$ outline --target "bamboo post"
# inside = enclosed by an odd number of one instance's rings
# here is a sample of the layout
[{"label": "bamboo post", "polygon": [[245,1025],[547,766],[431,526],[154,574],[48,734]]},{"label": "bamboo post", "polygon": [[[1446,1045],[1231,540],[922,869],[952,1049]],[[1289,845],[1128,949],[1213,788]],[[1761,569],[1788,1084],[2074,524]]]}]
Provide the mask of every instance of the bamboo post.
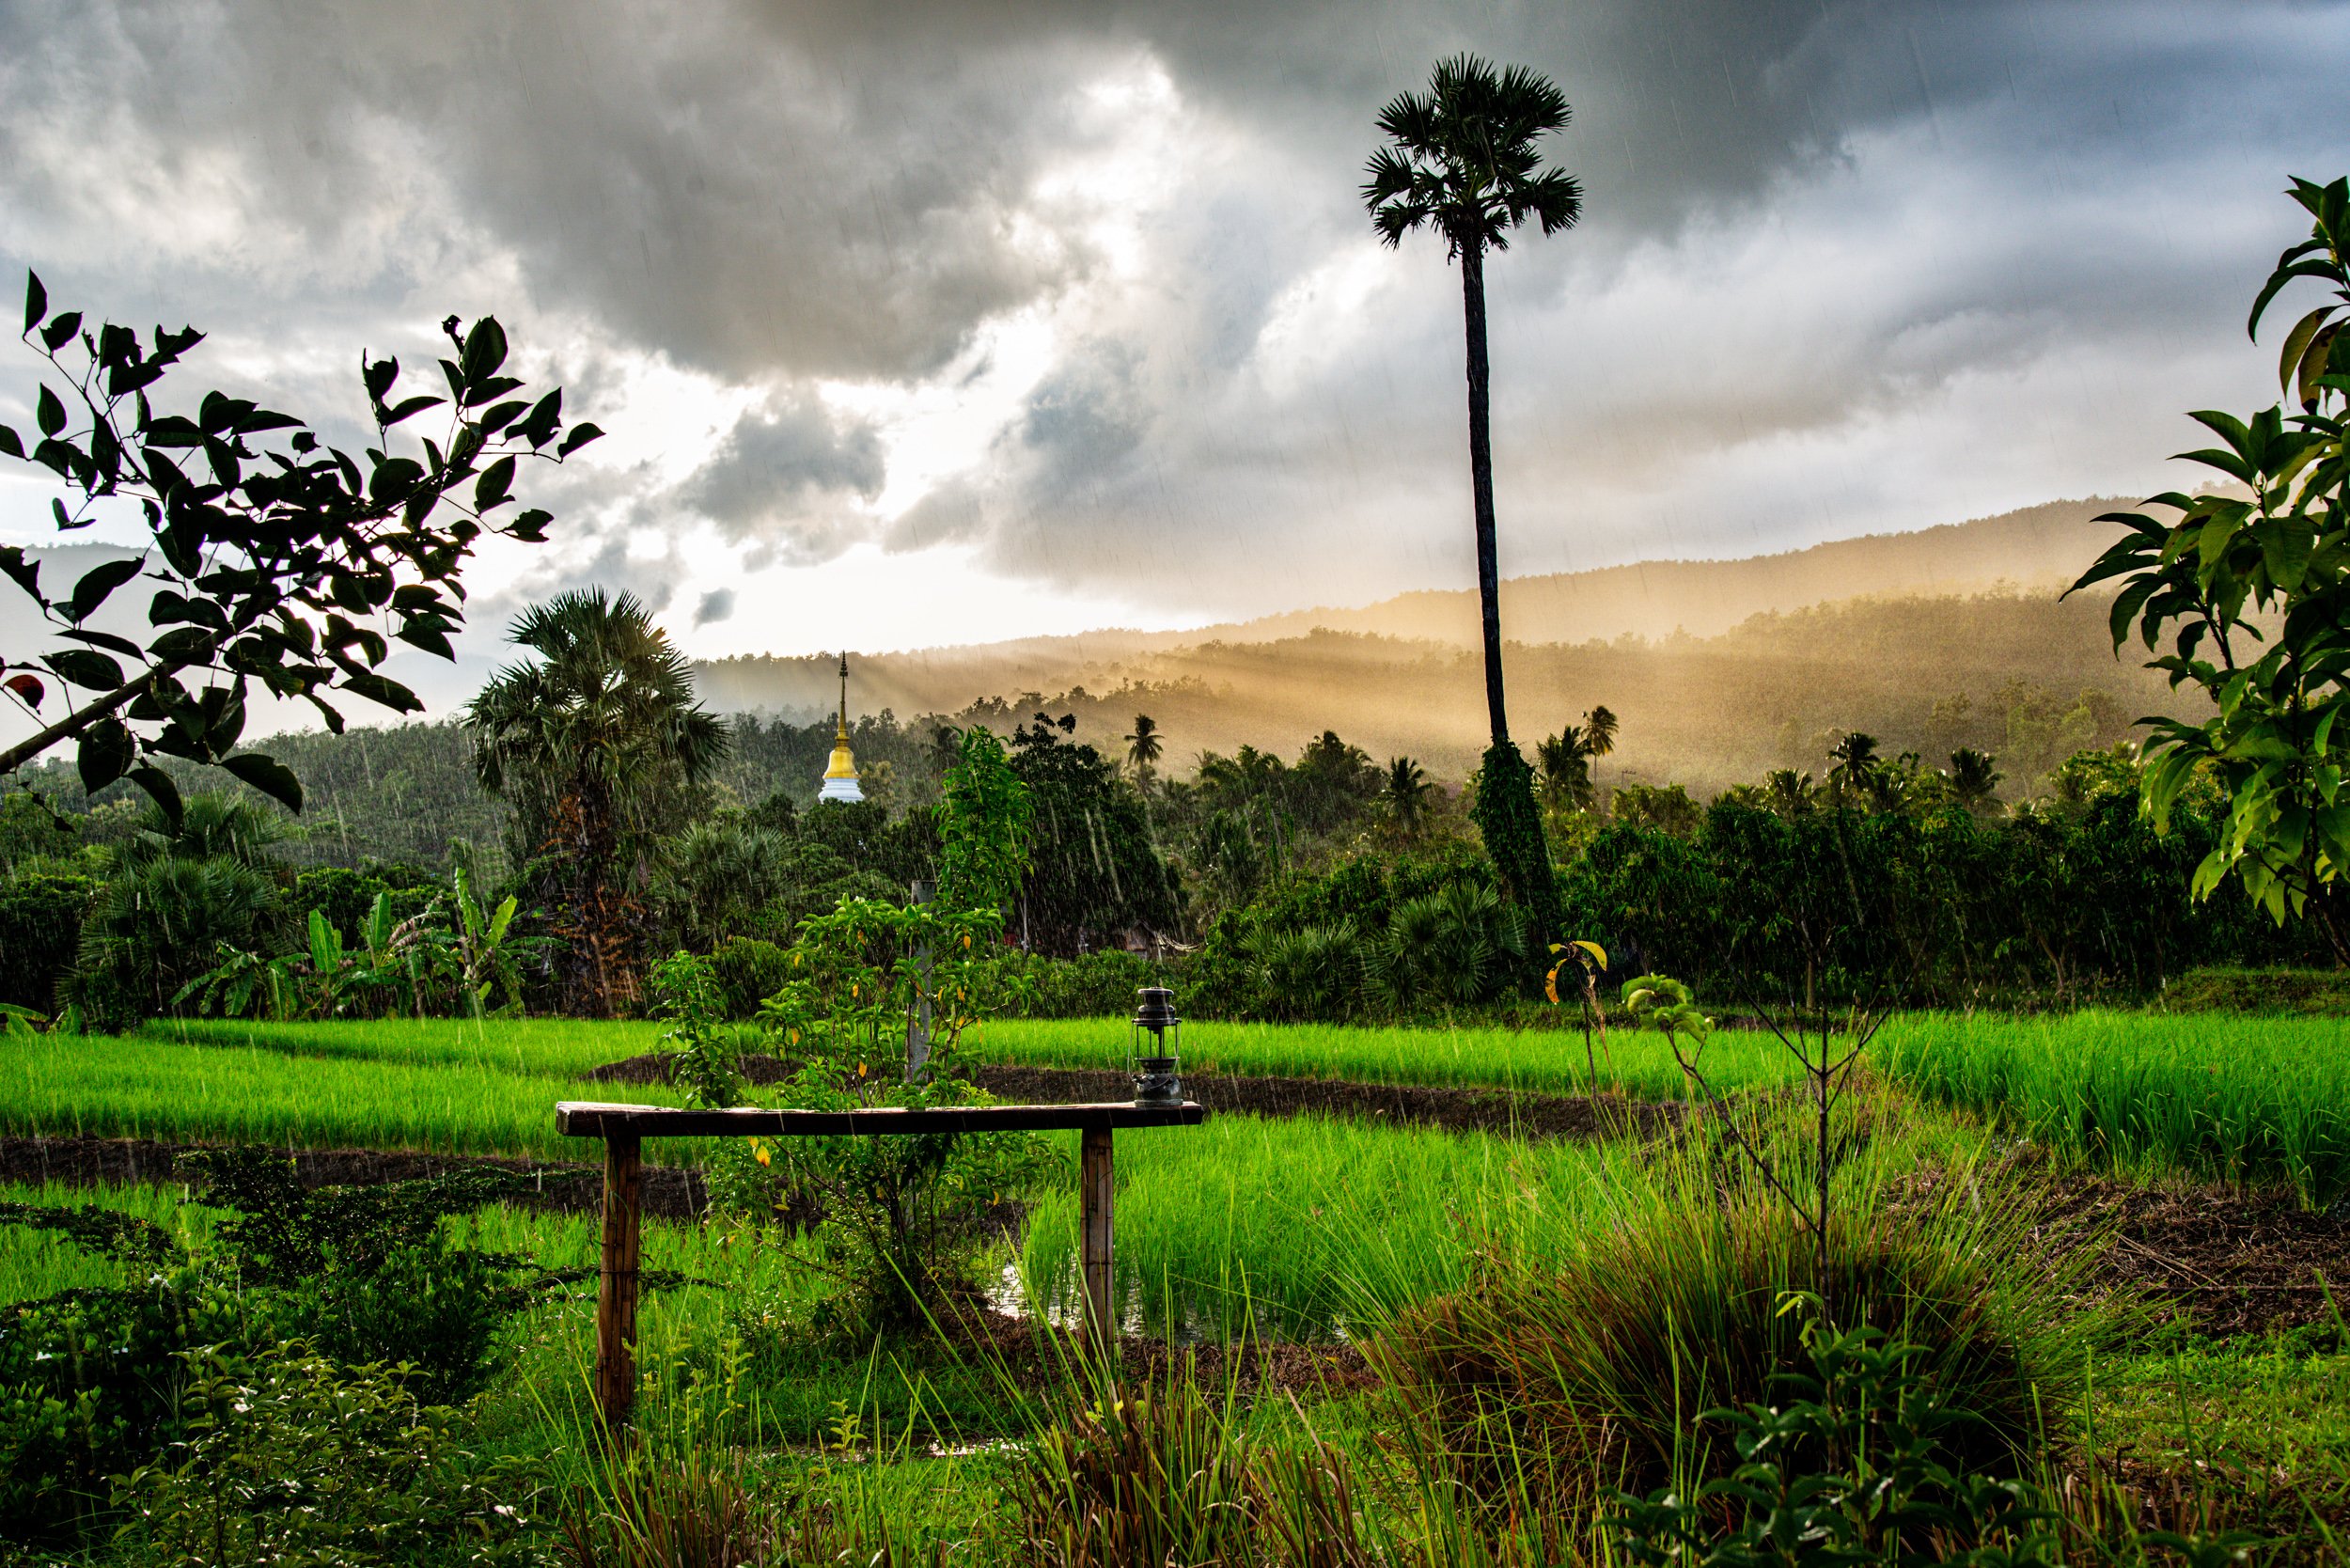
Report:
[{"label": "bamboo post", "polygon": [[1116,1351],[1117,1332],[1112,1314],[1114,1214],[1113,1132],[1107,1126],[1085,1128],[1081,1135],[1080,1189],[1081,1199],[1082,1266],[1085,1303],[1085,1339],[1106,1358]]},{"label": "bamboo post", "polygon": [[605,1172],[597,1321],[596,1394],[606,1423],[614,1429],[629,1421],[637,1379],[633,1357],[635,1340],[640,1242],[639,1182],[642,1140],[634,1132],[615,1132],[605,1137]]}]

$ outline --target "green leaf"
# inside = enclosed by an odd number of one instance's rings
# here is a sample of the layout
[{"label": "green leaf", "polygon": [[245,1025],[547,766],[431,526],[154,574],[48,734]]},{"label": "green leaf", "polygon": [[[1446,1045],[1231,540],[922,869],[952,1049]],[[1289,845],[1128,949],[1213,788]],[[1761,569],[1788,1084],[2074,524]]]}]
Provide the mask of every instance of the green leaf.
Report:
[{"label": "green leaf", "polygon": [[290,810],[298,813],[302,810],[304,797],[302,784],[290,770],[264,754],[248,752],[223,759],[220,765],[240,780],[287,806]]},{"label": "green leaf", "polygon": [[86,792],[92,793],[121,777],[133,762],[137,747],[130,729],[120,720],[110,716],[96,721],[82,735],[77,749],[77,770]]},{"label": "green leaf", "polygon": [[604,432],[597,426],[590,422],[583,422],[572,427],[565,435],[557,449],[558,458],[565,457],[592,441],[601,438]]},{"label": "green leaf", "polygon": [[360,670],[345,670],[337,684],[359,696],[398,712],[421,712],[424,705],[407,687],[369,671]]},{"label": "green leaf", "polygon": [[39,562],[26,560],[23,547],[15,545],[0,545],[0,572],[11,578],[22,590],[46,608],[48,602],[40,591],[39,582]]},{"label": "green leaf", "polygon": [[63,403],[50,387],[43,384],[39,388],[36,412],[37,423],[43,434],[54,437],[63,431],[67,422],[67,416]]},{"label": "green leaf", "polygon": [[444,403],[446,400],[436,397],[420,396],[406,400],[387,412],[382,423],[387,428],[399,424],[419,413]]},{"label": "green leaf", "polygon": [[505,360],[508,350],[507,341],[501,326],[494,317],[483,317],[469,331],[462,349],[461,371],[467,384],[481,382],[493,374]]},{"label": "green leaf", "polygon": [[115,660],[103,654],[86,650],[66,650],[43,656],[42,662],[69,682],[93,690],[111,691],[124,684],[124,673]]},{"label": "green leaf", "polygon": [[477,512],[486,511],[510,499],[509,492],[516,466],[516,456],[509,454],[495,461],[482,474],[477,482],[474,500]]},{"label": "green leaf", "polygon": [[12,428],[0,423],[0,452],[22,461],[26,455],[20,437]]},{"label": "green leaf", "polygon": [[151,799],[172,830],[177,833],[182,819],[182,804],[180,792],[172,778],[161,769],[151,764],[142,764],[128,771],[128,777]]},{"label": "green leaf", "polygon": [[47,297],[45,289],[37,274],[28,270],[24,317],[23,333],[29,335],[47,314]]},{"label": "green leaf", "polygon": [[143,557],[132,557],[101,563],[83,575],[76,584],[70,597],[67,609],[69,619],[78,623],[96,611],[115,589],[137,575],[143,564]]},{"label": "green leaf", "polygon": [[59,350],[73,337],[81,322],[81,314],[76,311],[70,311],[56,317],[41,329],[40,336],[45,346],[53,353]]}]

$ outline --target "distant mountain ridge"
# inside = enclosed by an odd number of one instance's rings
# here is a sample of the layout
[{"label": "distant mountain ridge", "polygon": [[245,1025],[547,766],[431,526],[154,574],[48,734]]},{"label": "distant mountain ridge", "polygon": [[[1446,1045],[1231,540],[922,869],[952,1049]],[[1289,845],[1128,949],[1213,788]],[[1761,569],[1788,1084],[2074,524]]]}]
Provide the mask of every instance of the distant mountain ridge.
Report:
[{"label": "distant mountain ridge", "polygon": [[[2113,536],[2094,516],[2131,504],[2116,497],[2056,501],[1985,518],[1908,532],[1863,536],[1771,555],[1735,559],[1669,560],[1504,580],[1500,604],[1505,637],[1524,645],[1720,635],[1754,618],[1858,599],[2056,594],[2072,582]],[[1430,653],[1478,646],[1477,596],[1469,589],[1418,590],[1366,606],[1307,609],[1185,631],[1149,633],[1113,628],[1075,635],[920,650],[856,658],[850,702],[855,712],[953,713],[985,698],[1167,678],[1165,656],[1184,650],[1285,642],[1323,631],[1431,644]],[[836,654],[751,655],[699,663],[697,670],[705,701],[725,711],[812,714],[831,707]]]}]

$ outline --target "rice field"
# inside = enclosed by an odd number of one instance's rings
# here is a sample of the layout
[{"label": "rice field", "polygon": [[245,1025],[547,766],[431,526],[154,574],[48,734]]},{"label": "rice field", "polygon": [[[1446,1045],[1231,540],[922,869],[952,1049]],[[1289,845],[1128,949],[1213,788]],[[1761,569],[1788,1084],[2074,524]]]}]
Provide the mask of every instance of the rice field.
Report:
[{"label": "rice field", "polygon": [[[1246,1023],[1186,1023],[1182,1037],[1183,1061],[1190,1071],[1508,1090],[1558,1094],[1587,1093],[1592,1086],[1580,1030],[1530,1030],[1491,1027],[1441,1028]],[[997,1020],[965,1041],[980,1060],[1053,1067],[1117,1067],[1129,1048],[1127,1026],[1113,1020]],[[1646,1100],[1680,1099],[1686,1091],[1684,1075],[1661,1035],[1617,1027],[1592,1043],[1601,1086]],[[1699,1062],[1707,1079],[1723,1092],[1778,1084],[1795,1076],[1783,1047],[1768,1031],[1725,1029],[1716,1033]]]},{"label": "rice field", "polygon": [[[580,1076],[600,1064],[657,1048],[661,1027],[648,1022],[405,1020],[301,1025],[209,1021],[159,1024],[135,1036],[0,1041],[0,1133],[98,1136],[576,1158],[586,1152],[554,1134],[551,1106],[562,1098],[676,1102],[661,1086],[604,1087]],[[2248,1182],[2286,1182],[2313,1202],[2350,1191],[2350,1021],[2090,1011],[2045,1017],[1907,1013],[1888,1021],[1872,1049],[1880,1073],[1914,1094],[2096,1164]],[[1183,1050],[1188,1070],[1577,1093],[1590,1086],[1579,1032],[1202,1024],[1187,1028]],[[997,1021],[965,1039],[975,1059],[1046,1066],[1111,1067],[1122,1062],[1127,1031],[1118,1021]],[[1610,1032],[1598,1060],[1601,1087],[1645,1099],[1680,1097],[1682,1073],[1656,1035],[1620,1029]],[[1794,1074],[1784,1050],[1766,1031],[1722,1031],[1701,1058],[1708,1079],[1726,1092],[1785,1084]],[[656,1141],[650,1157],[676,1163],[696,1157],[691,1145]]]},{"label": "rice field", "polygon": [[2350,1189],[2350,1020],[2143,1014],[2090,1011],[2050,1017],[1917,1014],[1893,1019],[1877,1037],[1875,1057],[1887,1074],[1927,1102],[1980,1113],[2003,1127],[2065,1152],[2124,1169],[2170,1170],[2237,1182],[2291,1184],[2309,1202],[2327,1202]]},{"label": "rice field", "polygon": [[[0,1042],[0,1133],[258,1143],[282,1147],[356,1148],[586,1158],[579,1144],[556,1136],[552,1108],[558,1100],[613,1098],[609,1087],[578,1081],[576,1073],[652,1038],[650,1026],[498,1026],[482,1041],[452,1031],[476,1026],[445,1025],[438,1030],[404,1024],[152,1030],[127,1037],[46,1036]],[[677,1094],[659,1086],[630,1086],[626,1098],[646,1103],[676,1103]],[[580,1033],[584,1027],[610,1030],[599,1041]]]}]

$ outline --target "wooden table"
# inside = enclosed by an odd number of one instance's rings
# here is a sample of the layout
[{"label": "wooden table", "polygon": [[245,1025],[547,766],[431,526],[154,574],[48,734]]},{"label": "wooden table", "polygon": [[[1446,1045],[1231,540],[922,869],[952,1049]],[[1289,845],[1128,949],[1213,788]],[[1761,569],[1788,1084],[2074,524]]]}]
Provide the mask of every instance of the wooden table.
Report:
[{"label": "wooden table", "polygon": [[1117,1342],[1111,1298],[1113,1253],[1113,1135],[1117,1129],[1199,1124],[1208,1115],[1200,1105],[1188,1101],[1173,1106],[1123,1103],[1039,1105],[983,1105],[929,1108],[877,1107],[835,1111],[747,1108],[703,1109],[565,1101],[555,1107],[558,1135],[604,1140],[604,1172],[597,1326],[596,1392],[607,1422],[619,1426],[630,1416],[635,1387],[634,1350],[640,1241],[639,1178],[643,1138],[650,1137],[798,1137],[1074,1130],[1081,1131],[1080,1196],[1086,1336],[1104,1350]]}]

